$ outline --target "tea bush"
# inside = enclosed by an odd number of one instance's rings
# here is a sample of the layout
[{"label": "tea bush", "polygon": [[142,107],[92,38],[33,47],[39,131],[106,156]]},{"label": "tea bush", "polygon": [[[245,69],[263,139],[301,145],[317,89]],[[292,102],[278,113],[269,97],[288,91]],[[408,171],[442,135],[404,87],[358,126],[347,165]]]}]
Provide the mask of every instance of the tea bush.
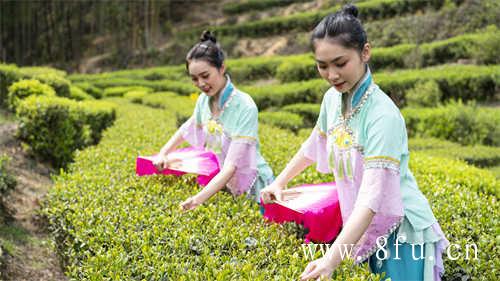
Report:
[{"label": "tea bush", "polygon": [[8,92],[8,99],[7,103],[9,108],[14,112],[20,101],[28,97],[33,95],[38,96],[55,96],[56,94],[53,88],[48,85],[44,84],[37,80],[32,79],[30,80],[24,80],[24,79],[14,83],[9,87]]},{"label": "tea bush", "polygon": [[16,114],[19,119],[20,124],[19,126],[18,137],[29,145],[32,152],[44,160],[48,160],[57,167],[65,167],[72,159],[73,153],[76,149],[80,149],[88,145],[97,143],[100,137],[102,130],[111,125],[115,117],[115,109],[113,104],[94,101],[84,102],[77,102],[69,99],[57,97],[37,96],[30,96],[22,101],[17,108]]},{"label": "tea bush", "polygon": [[271,125],[277,127],[290,130],[296,133],[300,128],[304,127],[303,118],[299,115],[294,113],[283,111],[279,111],[275,112],[259,112],[259,120],[263,123]]},{"label": "tea bush", "polygon": [[[265,224],[259,213],[256,204],[242,197],[235,198],[226,193],[218,194],[204,205],[189,213],[180,213],[178,204],[197,189],[193,176],[176,177],[166,176],[136,177],[134,173],[135,156],[153,154],[175,131],[176,123],[173,110],[150,109],[112,99],[119,105],[116,124],[108,130],[98,145],[77,153],[75,163],[55,178],[55,186],[50,192],[44,212],[58,241],[58,246],[65,259],[69,278],[86,279],[134,280],[138,279],[211,280],[237,279],[242,280],[288,280],[297,278],[309,261],[303,255],[297,229],[288,225]],[[497,251],[494,227],[500,210],[497,203],[498,182],[491,173],[471,167],[460,161],[434,157],[415,152],[411,155],[410,166],[449,240],[464,247],[466,243],[475,242],[479,249],[479,261],[462,259],[456,260],[444,258],[447,279],[466,276],[488,280],[495,280],[499,259],[489,254]],[[304,138],[262,123],[259,130],[263,154],[275,171],[279,172],[299,147]],[[359,267],[345,260],[334,275],[334,280],[379,280],[369,273],[366,265]],[[331,180],[331,176],[320,174],[309,168],[299,179],[308,182]]]},{"label": "tea bush", "polygon": [[473,104],[469,105],[465,105],[459,101],[445,105],[439,106],[435,108],[406,108],[401,111],[404,116],[409,135],[419,137],[433,137],[452,141],[467,145],[482,144],[496,146],[500,146],[500,117],[499,110],[495,108],[480,107]]}]

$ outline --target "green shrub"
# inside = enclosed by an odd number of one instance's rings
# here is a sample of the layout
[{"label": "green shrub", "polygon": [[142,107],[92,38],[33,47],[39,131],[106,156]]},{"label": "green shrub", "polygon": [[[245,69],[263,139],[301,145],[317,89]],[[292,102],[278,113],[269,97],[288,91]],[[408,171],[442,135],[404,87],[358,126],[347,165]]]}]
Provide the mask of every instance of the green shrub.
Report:
[{"label": "green shrub", "polygon": [[[232,25],[229,24],[225,25],[210,27],[218,34],[224,36],[255,37],[261,37],[282,34],[293,31],[310,31],[324,17],[341,9],[340,4],[333,7],[316,11],[295,13],[288,16],[280,16]],[[431,1],[415,1],[407,0],[403,1],[395,0],[373,0],[360,2],[357,5],[361,19],[365,21],[370,20],[381,19],[414,12],[426,8],[430,6],[435,9],[440,8],[444,1],[433,0]],[[183,32],[179,35],[186,37],[195,37],[201,33],[201,27]]]},{"label": "green shrub", "polygon": [[[98,146],[77,153],[75,164],[55,178],[55,186],[50,190],[44,211],[66,264],[68,277],[76,279],[160,280],[164,278],[176,280],[200,279],[207,280],[269,280],[270,275],[275,280],[291,280],[297,278],[309,260],[304,257],[301,248],[302,239],[297,237],[297,229],[290,226],[264,223],[256,205],[243,197],[234,198],[226,193],[220,193],[195,211],[182,214],[177,204],[198,190],[193,176],[178,178],[170,176],[136,177],[133,170],[135,157],[139,154],[147,155],[155,152],[175,130],[174,112],[147,108],[119,101],[117,121]],[[424,194],[428,199],[443,230],[450,242],[465,247],[465,243],[475,242],[479,249],[479,260],[451,260],[444,256],[446,272],[443,279],[449,280],[466,276],[473,279],[495,280],[498,261],[489,254],[496,252],[496,219],[500,213],[496,197],[490,193],[498,192],[498,182],[489,172],[471,167],[460,161],[432,157],[421,153],[412,153],[410,165]],[[304,140],[286,131],[263,124],[259,130],[264,156],[276,172],[280,172]],[[378,280],[365,265],[358,267],[346,260],[334,273],[334,280]],[[307,183],[330,180],[332,175],[321,175],[309,169],[298,177]]]},{"label": "green shrub", "polygon": [[295,56],[283,59],[283,63],[280,64],[276,71],[276,75],[279,80],[283,82],[287,82],[305,80],[319,77],[318,71],[312,54],[307,54],[305,55]]},{"label": "green shrub", "polygon": [[249,86],[241,87],[243,91],[248,92],[254,100],[260,110],[268,108],[272,106],[279,107],[290,104],[299,103],[320,103],[322,99],[323,94],[328,90],[329,86],[327,82],[322,79],[314,79],[314,80],[295,82],[277,85],[255,86]]},{"label": "green shrub", "polygon": [[[380,48],[373,48],[371,58],[369,64],[373,71],[378,71],[390,69],[422,67],[454,62],[460,59],[474,59],[481,63],[499,63],[498,56],[493,55],[499,42],[500,33],[496,27],[493,26],[480,33],[467,34],[444,40],[420,45],[412,44],[403,44],[390,47]],[[281,82],[287,82],[305,80],[317,78],[318,74],[312,54],[304,54],[284,57],[281,57],[282,63],[277,67],[276,76]]]},{"label": "green shrub", "polygon": [[103,101],[97,101],[89,100],[83,102],[79,104],[80,109],[85,117],[85,124],[90,127],[90,144],[97,144],[101,138],[102,132],[107,128],[111,126],[116,118],[116,105],[112,103]]},{"label": "green shrub", "polygon": [[18,135],[20,139],[28,144],[33,152],[45,160],[51,161],[56,167],[63,167],[71,161],[73,152],[77,149],[84,147],[90,140],[90,128],[85,125],[85,118],[76,101],[57,97],[35,96],[30,96],[24,100],[18,105],[16,113],[20,121]]},{"label": "green shrub", "polygon": [[190,97],[180,96],[175,93],[171,92],[160,92],[152,94],[145,96],[142,100],[143,104],[151,107],[156,108],[166,109],[175,113],[178,127],[179,126],[192,116],[195,105],[196,105],[197,95],[194,95]]},{"label": "green shrub", "polygon": [[460,102],[455,102],[435,108],[406,108],[401,111],[404,116],[409,135],[416,137],[433,137],[452,141],[467,145],[480,144],[498,146],[500,145],[500,116],[498,109],[492,108],[479,107],[473,104],[465,105]]},{"label": "green shrub", "polygon": [[418,107],[422,106],[423,107],[434,107],[440,104],[442,99],[442,94],[440,90],[439,86],[434,80],[430,80],[423,83],[416,84],[413,88],[409,89],[405,95],[406,97],[406,104],[409,106]]},{"label": "green shrub", "polygon": [[305,103],[296,103],[298,104],[293,104],[285,106],[284,106],[281,110],[297,114],[303,117],[304,123],[305,126],[310,128],[314,127],[319,116],[320,110],[320,103],[315,104]]},{"label": "green shrub", "polygon": [[102,94],[103,90],[95,86],[88,82],[79,82],[72,84],[77,87],[78,87],[95,98],[95,99],[99,99],[102,98]]},{"label": "green shrub", "polygon": [[41,159],[49,161],[57,167],[65,167],[72,159],[74,151],[89,145],[97,143],[100,138],[102,130],[111,125],[115,117],[115,106],[108,103],[97,101],[93,101],[77,102],[73,100],[58,97],[36,96],[30,96],[22,101],[18,106],[16,114],[20,121],[18,137],[29,145],[33,153],[40,157]]},{"label": "green shrub", "polygon": [[148,92],[139,90],[134,90],[136,91],[130,91],[125,94],[124,97],[134,103],[138,103],[141,104],[142,102],[142,98],[148,94]]},{"label": "green shrub", "polygon": [[433,138],[409,138],[409,147],[410,151],[421,151],[429,155],[434,156],[464,160],[468,163],[480,167],[488,167],[495,166],[500,164],[500,147],[493,147],[480,145],[468,146],[463,146],[459,144],[444,140]]},{"label": "green shrub", "polygon": [[457,60],[462,59],[474,59],[479,63],[488,64],[496,64],[500,63],[500,59],[496,53],[496,49],[500,42],[500,32],[496,26],[490,26],[479,33],[461,35],[450,39],[424,44],[420,47],[422,54],[422,65],[435,65]]},{"label": "green shrub", "polygon": [[59,75],[54,72],[51,72],[47,73],[37,74],[30,77],[30,78],[38,80],[41,82],[50,86],[54,89],[57,95],[61,97],[70,97],[70,81]]},{"label": "green shrub", "polygon": [[21,100],[33,95],[38,96],[55,96],[56,94],[53,88],[48,85],[44,84],[37,80],[32,79],[30,80],[25,80],[23,79],[11,85],[8,89],[8,99],[7,103],[9,108],[14,112],[18,105]]},{"label": "green shrub", "polygon": [[112,79],[95,80],[91,82],[94,86],[101,88],[129,87],[141,87],[153,89],[155,91],[173,91],[182,95],[188,95],[195,92],[199,92],[199,90],[188,81],[186,82],[181,81],[165,80],[152,81],[144,80],[137,80],[126,78],[114,78]]},{"label": "green shrub", "polygon": [[91,100],[95,98],[93,96],[88,94],[83,90],[80,88],[76,86],[70,86],[70,98],[76,100],[80,101],[83,100]]},{"label": "green shrub", "polygon": [[500,65],[488,66],[462,65],[442,65],[444,66],[433,67],[416,70],[405,70],[390,72],[374,73],[374,81],[399,104],[402,105],[407,90],[413,88],[417,84],[432,80],[438,84],[443,96],[442,100],[461,99],[464,101],[470,100],[485,101],[489,101],[498,99],[497,94],[500,81]]},{"label": "green shrub", "polygon": [[113,87],[107,88],[104,90],[103,95],[105,97],[120,97],[127,93],[127,92],[136,91],[151,92],[154,90],[152,89],[147,87],[137,86],[116,86],[118,87]]},{"label": "green shrub", "polygon": [[21,75],[18,68],[15,65],[11,64],[1,64],[0,62],[0,107],[5,106],[7,106],[8,87],[13,83],[21,78]]},{"label": "green shrub", "polygon": [[14,188],[16,186],[17,182],[15,178],[16,177],[13,177],[8,168],[9,163],[11,159],[7,155],[1,154],[0,157],[0,196],[4,194],[9,190]]},{"label": "green shrub", "polygon": [[295,3],[307,2],[312,0],[247,0],[247,1],[232,3],[225,4],[222,9],[224,13],[229,14],[236,14],[243,13],[254,10],[265,10],[274,7],[286,6]]},{"label": "green shrub", "polygon": [[296,133],[300,128],[304,127],[303,118],[299,115],[294,113],[283,111],[279,111],[275,112],[259,112],[259,121],[266,124],[285,129],[288,129]]},{"label": "green shrub", "polygon": [[497,180],[500,180],[500,165],[499,165],[497,166],[496,166],[488,168],[488,169],[492,174],[496,176]]},{"label": "green shrub", "polygon": [[232,80],[238,85],[238,84],[259,79],[271,78],[275,76],[278,67],[283,61],[287,57],[275,56],[269,57],[255,57],[243,58],[227,60],[227,70],[230,75]]}]

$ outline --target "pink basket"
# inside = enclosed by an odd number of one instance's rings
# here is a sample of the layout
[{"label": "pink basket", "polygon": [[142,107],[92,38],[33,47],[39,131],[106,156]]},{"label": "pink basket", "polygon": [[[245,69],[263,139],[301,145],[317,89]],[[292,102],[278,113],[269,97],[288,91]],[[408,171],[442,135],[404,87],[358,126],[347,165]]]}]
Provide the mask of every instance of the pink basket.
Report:
[{"label": "pink basket", "polygon": [[198,176],[197,180],[200,185],[206,186],[216,174],[218,174],[220,170],[219,164],[215,154],[209,151],[199,148],[189,147],[185,148],[179,149],[169,154],[169,158],[181,160],[176,165],[175,170],[174,168],[158,171],[153,164],[156,155],[150,156],[138,156],[136,160],[136,174],[139,176],[158,174],[179,176],[188,173],[197,174]]},{"label": "pink basket", "polygon": [[342,226],[342,221],[340,208],[337,191],[335,183],[324,183],[320,184],[314,184],[304,185],[288,189],[283,194],[283,201],[279,201],[271,204],[262,204],[265,210],[264,217],[269,220],[277,223],[292,222],[303,225],[309,231],[305,238],[306,243],[312,241],[322,243],[327,243],[333,241],[337,236]]}]

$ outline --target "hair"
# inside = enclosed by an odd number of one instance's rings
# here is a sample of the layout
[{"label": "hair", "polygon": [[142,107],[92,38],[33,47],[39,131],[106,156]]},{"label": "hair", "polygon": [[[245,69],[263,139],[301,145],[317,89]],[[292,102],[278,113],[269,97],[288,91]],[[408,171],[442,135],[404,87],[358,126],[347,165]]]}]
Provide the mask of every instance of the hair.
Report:
[{"label": "hair", "polygon": [[311,38],[311,45],[314,52],[315,48],[315,40],[322,39],[328,39],[333,40],[341,44],[343,47],[355,49],[361,52],[367,42],[367,35],[360,21],[357,17],[358,15],[358,11],[357,7],[351,4],[349,4],[344,6],[341,10],[329,15],[322,19],[320,23],[314,28]]},{"label": "hair", "polygon": [[209,31],[205,30],[200,37],[200,41],[191,48],[186,57],[186,68],[189,69],[189,64],[191,60],[203,60],[207,62],[218,69],[222,67],[225,57],[224,53],[217,41],[214,35]]}]

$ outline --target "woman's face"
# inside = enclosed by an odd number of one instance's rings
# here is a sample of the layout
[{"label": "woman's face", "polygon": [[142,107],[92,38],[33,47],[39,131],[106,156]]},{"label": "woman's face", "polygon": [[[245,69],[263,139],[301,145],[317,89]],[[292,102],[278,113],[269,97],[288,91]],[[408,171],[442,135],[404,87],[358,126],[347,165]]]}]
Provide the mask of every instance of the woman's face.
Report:
[{"label": "woman's face", "polygon": [[346,48],[340,44],[328,39],[318,39],[314,41],[315,47],[315,58],[319,74],[333,86],[340,92],[343,93],[350,91],[363,76],[365,73],[365,65],[368,61],[371,53],[369,44],[366,43],[360,55],[358,50],[350,48]]},{"label": "woman's face", "polygon": [[219,70],[204,60],[190,60],[188,70],[192,80],[196,87],[197,87],[208,96],[214,96],[218,94],[224,87],[226,82],[224,74],[225,70],[224,64]]}]

